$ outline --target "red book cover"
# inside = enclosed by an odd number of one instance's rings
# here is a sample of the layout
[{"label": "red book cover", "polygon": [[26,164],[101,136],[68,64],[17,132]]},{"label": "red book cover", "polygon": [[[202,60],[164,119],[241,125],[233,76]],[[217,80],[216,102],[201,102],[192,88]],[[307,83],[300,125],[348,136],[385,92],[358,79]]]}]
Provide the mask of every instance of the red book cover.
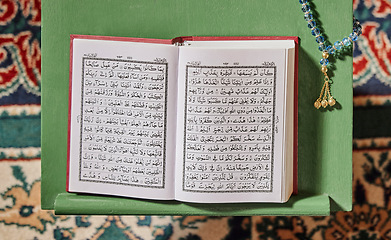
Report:
[{"label": "red book cover", "polygon": [[298,52],[299,38],[292,36],[245,36],[241,37],[237,36],[227,36],[223,37],[219,36],[212,36],[208,37],[204,36],[188,36],[178,37],[171,39],[157,39],[143,38],[121,37],[100,36],[80,35],[70,35],[70,67],[69,90],[68,122],[68,139],[67,146],[68,144],[67,161],[67,175],[66,190],[69,191],[69,182],[70,142],[71,113],[72,104],[71,100],[72,88],[72,71],[73,43],[74,39],[82,39],[99,40],[112,41],[135,42],[163,44],[173,44],[182,43],[185,41],[240,41],[263,40],[293,40],[295,43],[295,60],[294,93],[295,96],[294,101],[294,127],[293,134],[294,138],[293,159],[294,159],[293,166],[293,194],[297,194],[298,190],[298,176],[297,178],[298,167],[298,101],[297,97],[298,93]]},{"label": "red book cover", "polygon": [[294,170],[293,177],[294,175],[293,184],[293,194],[298,194],[298,175],[297,177],[298,169],[298,97],[297,99],[298,93],[298,68],[299,38],[296,36],[182,36],[184,37],[179,37],[172,39],[172,43],[182,43],[185,41],[237,41],[260,40],[293,40],[295,43],[295,65],[294,88],[294,96],[295,94],[294,103],[294,153],[293,172]]},{"label": "red book cover", "polygon": [[87,35],[70,35],[70,65],[69,84],[69,88],[68,111],[68,131],[67,136],[68,134],[67,145],[67,173],[66,190],[69,191],[69,171],[70,153],[69,148],[70,150],[70,136],[71,114],[71,110],[72,104],[71,100],[72,88],[72,83],[73,49],[73,43],[74,39],[82,39],[99,40],[112,41],[135,42],[149,43],[166,44],[172,44],[172,40],[168,39],[160,39],[144,38],[122,37],[103,36]]}]

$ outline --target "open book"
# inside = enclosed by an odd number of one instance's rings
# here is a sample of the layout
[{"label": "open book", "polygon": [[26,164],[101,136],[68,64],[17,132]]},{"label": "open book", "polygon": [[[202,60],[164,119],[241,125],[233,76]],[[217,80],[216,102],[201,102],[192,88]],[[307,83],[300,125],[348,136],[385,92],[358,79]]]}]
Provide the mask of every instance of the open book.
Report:
[{"label": "open book", "polygon": [[182,37],[171,40],[128,38],[73,35],[71,39],[70,86],[68,140],[68,166],[67,191],[72,192],[114,195],[148,199],[175,200],[204,203],[229,202],[286,202],[296,187],[297,119],[297,37]]}]

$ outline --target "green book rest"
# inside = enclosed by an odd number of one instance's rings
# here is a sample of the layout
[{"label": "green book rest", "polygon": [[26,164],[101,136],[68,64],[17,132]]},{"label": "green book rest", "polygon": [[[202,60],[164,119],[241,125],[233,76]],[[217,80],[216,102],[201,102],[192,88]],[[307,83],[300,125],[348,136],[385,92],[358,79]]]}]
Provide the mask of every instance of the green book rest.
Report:
[{"label": "green book rest", "polygon": [[[313,103],[319,95],[323,80],[319,62],[321,54],[303,16],[299,2],[290,0],[201,1],[168,0],[164,1],[90,0],[78,1],[44,0],[42,4],[42,174],[41,205],[43,209],[54,209],[57,214],[122,214],[145,215],[328,215],[332,211],[352,209],[352,62],[351,54],[335,61],[331,77],[333,81],[331,90],[338,103],[334,110],[315,110]],[[201,204],[172,201],[157,201],[127,198],[68,193],[66,191],[69,61],[70,34],[170,39],[179,36],[298,36],[300,40],[299,57],[298,164],[298,194],[291,197],[287,203],[282,204],[260,203]],[[352,30],[352,2],[333,0],[326,1],[313,0],[311,6],[316,13],[326,36],[333,42],[347,36]]]}]

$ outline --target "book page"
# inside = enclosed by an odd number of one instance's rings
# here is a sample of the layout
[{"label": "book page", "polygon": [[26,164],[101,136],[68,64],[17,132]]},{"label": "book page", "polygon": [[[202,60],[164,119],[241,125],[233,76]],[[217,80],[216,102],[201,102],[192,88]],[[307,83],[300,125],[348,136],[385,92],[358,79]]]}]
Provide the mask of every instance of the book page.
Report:
[{"label": "book page", "polygon": [[249,49],[209,48],[185,46],[180,49],[178,83],[178,124],[176,178],[176,199],[194,202],[282,202],[285,195],[282,186],[284,175],[284,133],[286,77],[286,59],[287,49]]},{"label": "book page", "polygon": [[106,194],[153,199],[173,199],[173,187],[175,127],[177,56],[177,47],[171,45],[138,43],[121,41],[109,41],[85,39],[73,39],[73,54],[70,125],[69,174],[69,191],[102,194]]}]

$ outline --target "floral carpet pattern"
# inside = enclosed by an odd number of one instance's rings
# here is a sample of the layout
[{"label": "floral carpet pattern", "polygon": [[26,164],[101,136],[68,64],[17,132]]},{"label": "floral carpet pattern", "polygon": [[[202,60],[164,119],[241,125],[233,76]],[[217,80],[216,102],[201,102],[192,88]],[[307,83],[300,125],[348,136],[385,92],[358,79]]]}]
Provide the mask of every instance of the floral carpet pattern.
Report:
[{"label": "floral carpet pattern", "polygon": [[0,184],[0,239],[141,239],[154,239],[158,240],[171,239],[192,240],[219,239],[234,240],[255,239],[323,239],[338,240],[391,239],[391,41],[391,0],[353,0],[355,16],[362,22],[363,33],[354,47],[354,77],[353,81],[354,91],[353,200],[353,210],[349,212],[338,212],[326,217],[260,217],[150,216],[57,216],[51,211],[40,210],[40,120],[41,60],[40,56],[41,42],[40,28],[41,24],[40,0],[0,0]]}]

